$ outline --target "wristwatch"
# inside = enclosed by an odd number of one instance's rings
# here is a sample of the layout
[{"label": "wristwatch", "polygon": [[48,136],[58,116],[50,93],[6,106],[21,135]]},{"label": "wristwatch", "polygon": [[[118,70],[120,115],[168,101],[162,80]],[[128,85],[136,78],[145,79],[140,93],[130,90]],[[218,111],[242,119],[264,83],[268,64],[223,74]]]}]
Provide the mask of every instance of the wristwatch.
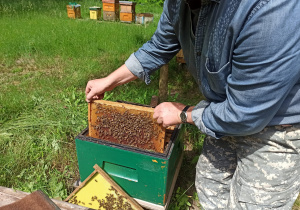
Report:
[{"label": "wristwatch", "polygon": [[182,111],[180,114],[180,118],[182,123],[186,123],[187,121],[187,115],[186,111],[188,110],[190,106],[186,106]]}]

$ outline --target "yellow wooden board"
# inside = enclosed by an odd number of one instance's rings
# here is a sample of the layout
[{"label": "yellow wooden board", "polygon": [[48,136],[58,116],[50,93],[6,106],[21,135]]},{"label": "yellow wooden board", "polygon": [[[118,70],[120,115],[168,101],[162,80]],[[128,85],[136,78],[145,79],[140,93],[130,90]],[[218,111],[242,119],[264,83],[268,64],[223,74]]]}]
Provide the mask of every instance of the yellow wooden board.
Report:
[{"label": "yellow wooden board", "polygon": [[75,190],[75,191],[71,193],[65,201],[82,206],[88,207],[94,209],[109,209],[114,210],[112,209],[133,210],[142,210],[143,208],[132,198],[118,185],[96,164],[94,167],[95,171],[79,186]]}]

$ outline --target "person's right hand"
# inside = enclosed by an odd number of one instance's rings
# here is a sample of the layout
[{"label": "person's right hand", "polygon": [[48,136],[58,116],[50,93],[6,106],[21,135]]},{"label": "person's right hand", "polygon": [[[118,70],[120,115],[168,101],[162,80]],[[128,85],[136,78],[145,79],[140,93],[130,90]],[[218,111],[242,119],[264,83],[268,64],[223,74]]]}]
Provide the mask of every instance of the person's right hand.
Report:
[{"label": "person's right hand", "polygon": [[85,92],[86,96],[86,100],[87,102],[91,102],[92,100],[103,99],[104,95],[105,92],[108,91],[112,90],[114,88],[111,88],[107,80],[109,80],[105,77],[100,79],[90,80],[87,84]]},{"label": "person's right hand", "polygon": [[115,87],[129,82],[133,80],[137,79],[137,77],[131,73],[129,69],[124,65],[121,66],[121,67],[116,70],[106,77],[100,79],[90,80],[87,84],[85,92],[86,96],[86,100],[87,102],[91,102],[92,100],[103,99],[104,95],[105,92],[113,90]]}]

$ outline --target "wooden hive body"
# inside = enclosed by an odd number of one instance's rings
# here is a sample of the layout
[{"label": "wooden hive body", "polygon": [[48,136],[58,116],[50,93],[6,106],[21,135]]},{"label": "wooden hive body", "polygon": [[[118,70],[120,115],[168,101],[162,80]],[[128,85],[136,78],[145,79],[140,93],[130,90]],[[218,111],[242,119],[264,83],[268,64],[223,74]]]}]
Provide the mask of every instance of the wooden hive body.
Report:
[{"label": "wooden hive body", "polygon": [[117,21],[119,18],[119,0],[102,0],[103,16],[103,20],[110,21]]},{"label": "wooden hive body", "polygon": [[119,18],[119,12],[105,11],[103,11],[103,20],[108,21],[117,21]]},{"label": "wooden hive body", "polygon": [[103,11],[114,12],[119,12],[119,3],[103,3]]},{"label": "wooden hive body", "polygon": [[122,22],[126,22],[130,23],[135,21],[135,7],[136,3],[135,2],[127,1],[120,1],[120,21]]},{"label": "wooden hive body", "polygon": [[101,7],[94,6],[89,8],[90,10],[90,19],[92,19],[97,20],[101,18]]},{"label": "wooden hive body", "polygon": [[149,13],[137,13],[135,18],[135,22],[138,24],[147,24],[153,22],[153,14]]},{"label": "wooden hive body", "polygon": [[67,11],[68,17],[73,19],[77,18],[81,18],[81,13],[80,6],[78,5],[67,5],[66,8],[67,6]]},{"label": "wooden hive body", "polygon": [[176,181],[177,176],[180,168],[183,154],[183,144],[184,132],[180,128],[176,128],[170,132],[167,128],[167,135],[171,134],[167,143],[164,153],[160,153],[153,151],[149,151],[129,146],[114,143],[97,138],[93,138],[88,135],[89,131],[88,129],[83,130],[80,134],[75,137],[76,149],[81,183],[93,172],[93,166],[96,164],[102,168],[128,195],[136,199],[136,201],[147,209],[160,210],[165,210],[170,200]]},{"label": "wooden hive body", "polygon": [[102,3],[119,3],[119,0],[102,0]]},{"label": "wooden hive body", "polygon": [[130,23],[135,21],[135,13],[127,12],[120,12],[120,21],[122,22],[126,22]]},{"label": "wooden hive body", "polygon": [[122,1],[118,2],[120,3],[120,11],[123,12],[130,12],[135,13],[135,7],[136,3],[135,2],[127,1]]}]

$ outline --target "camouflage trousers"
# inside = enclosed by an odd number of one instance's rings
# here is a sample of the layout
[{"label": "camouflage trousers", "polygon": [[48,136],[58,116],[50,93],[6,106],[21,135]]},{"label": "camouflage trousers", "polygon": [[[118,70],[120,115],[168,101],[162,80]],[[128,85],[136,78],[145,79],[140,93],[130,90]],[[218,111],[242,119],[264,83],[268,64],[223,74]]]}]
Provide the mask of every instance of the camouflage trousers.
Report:
[{"label": "camouflage trousers", "polygon": [[204,209],[249,209],[253,210],[264,209],[291,209],[299,193],[300,187],[300,123],[289,127],[279,126],[273,126],[267,127],[261,132],[253,135],[241,137],[224,137],[220,139],[215,139],[211,137],[206,138],[203,146],[203,150],[196,167],[196,180],[195,184],[200,202]]}]

